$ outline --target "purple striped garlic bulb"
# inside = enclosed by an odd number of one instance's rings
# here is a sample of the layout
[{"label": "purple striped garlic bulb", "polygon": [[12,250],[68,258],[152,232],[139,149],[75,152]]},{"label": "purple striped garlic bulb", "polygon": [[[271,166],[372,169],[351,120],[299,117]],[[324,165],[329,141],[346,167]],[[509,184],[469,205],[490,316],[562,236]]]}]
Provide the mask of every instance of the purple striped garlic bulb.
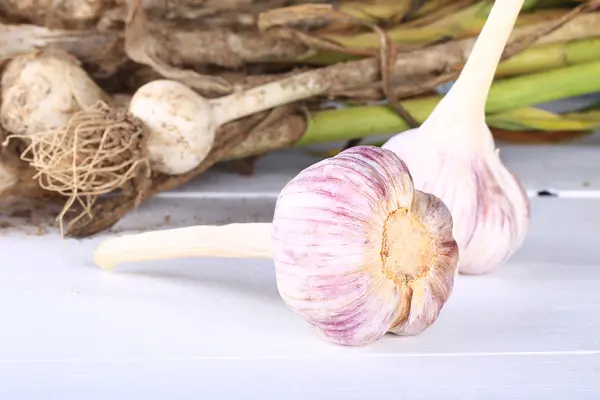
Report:
[{"label": "purple striped garlic bulb", "polygon": [[306,169],[286,185],[279,196],[273,220],[272,241],[279,291],[286,304],[309,321],[334,342],[349,345],[369,343],[389,332],[404,335],[418,334],[434,322],[452,291],[458,254],[456,243],[452,236],[452,218],[447,208],[437,197],[414,189],[410,173],[404,162],[389,151],[368,145],[349,149],[332,158],[320,162]]},{"label": "purple striped garlic bulb", "polygon": [[343,345],[358,346],[376,341],[388,332],[403,335],[418,334],[433,324],[452,292],[458,258],[458,247],[452,235],[452,217],[443,202],[433,195],[414,189],[410,172],[402,160],[391,151],[371,146],[358,146],[312,165],[301,172],[285,186],[279,195],[272,223],[253,223],[218,226],[201,226],[144,233],[106,240],[96,250],[95,261],[105,269],[124,262],[188,256],[266,257],[274,259],[278,291],[289,308],[302,316],[333,342]]},{"label": "purple striped garlic bulb", "polygon": [[485,108],[488,95],[502,53],[523,4],[523,0],[504,0],[495,2],[487,20],[458,79],[421,127],[394,136],[382,147],[394,152],[408,164],[414,180],[415,188],[438,196],[450,208],[454,222],[453,234],[459,246],[460,254],[458,269],[461,273],[478,274],[487,272],[503,264],[521,247],[528,232],[530,212],[530,204],[525,192],[517,177],[504,166],[495,147],[494,139],[485,121]]}]

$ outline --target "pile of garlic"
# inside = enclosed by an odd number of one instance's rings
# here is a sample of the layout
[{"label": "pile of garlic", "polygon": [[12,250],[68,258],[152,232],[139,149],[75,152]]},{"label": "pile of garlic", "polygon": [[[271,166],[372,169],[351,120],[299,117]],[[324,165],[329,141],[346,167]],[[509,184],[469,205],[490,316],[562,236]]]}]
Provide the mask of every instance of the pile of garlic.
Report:
[{"label": "pile of garlic", "polygon": [[523,242],[529,222],[529,202],[519,182],[502,164],[495,149],[493,138],[485,123],[485,102],[499,60],[524,0],[502,0],[495,3],[462,73],[451,90],[421,127],[393,138],[382,147],[357,146],[306,168],[287,184],[279,194],[272,224],[236,224],[221,226],[201,226],[144,233],[106,240],[97,249],[94,260],[105,269],[124,262],[196,256],[250,257],[273,258],[279,292],[284,302],[332,341],[344,345],[363,345],[379,339],[387,332],[403,335],[418,334],[433,324],[452,293],[457,268],[466,273],[480,273],[499,265],[511,256]]},{"label": "pile of garlic", "polygon": [[[309,71],[215,99],[206,99],[187,86],[176,81],[164,79],[153,80],[141,86],[126,103],[126,111],[136,122],[127,123],[126,129],[136,133],[137,120],[143,122],[147,148],[152,170],[170,175],[179,175],[190,171],[198,166],[207,156],[212,149],[218,128],[227,123],[259,112],[321,94],[328,89],[331,83],[326,76],[316,71]],[[76,114],[83,115],[88,111],[95,116],[99,102],[116,107],[119,101],[105,93],[88,75],[77,60],[64,52],[48,50],[17,55],[9,61],[3,73],[1,83],[0,123],[12,137],[18,137],[29,141],[46,140],[59,148],[50,147],[48,156],[54,161],[55,153],[64,153],[60,140],[45,139],[54,131],[58,135],[70,129]],[[92,126],[103,125],[101,121]],[[90,129],[90,122],[84,125]]]}]

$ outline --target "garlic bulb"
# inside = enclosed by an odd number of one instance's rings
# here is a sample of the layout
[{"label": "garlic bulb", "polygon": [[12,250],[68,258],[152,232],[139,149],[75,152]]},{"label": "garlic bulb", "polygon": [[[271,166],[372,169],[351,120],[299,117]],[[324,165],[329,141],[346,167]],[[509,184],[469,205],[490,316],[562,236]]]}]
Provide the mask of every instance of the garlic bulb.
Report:
[{"label": "garlic bulb", "polygon": [[129,112],[145,124],[150,130],[148,145],[153,170],[172,175],[184,174],[199,165],[210,152],[218,128],[227,123],[267,109],[304,99],[325,92],[331,83],[327,76],[317,71],[309,71],[215,99],[206,99],[182,83],[166,79],[158,79],[145,84],[138,89],[133,96],[129,105]]},{"label": "garlic bulb", "polygon": [[315,164],[289,182],[279,195],[273,221],[273,251],[279,291],[286,304],[309,321],[333,341],[342,344],[362,344],[376,340],[387,332],[405,335],[420,333],[434,322],[451,293],[458,257],[457,246],[452,236],[452,218],[446,206],[435,196],[414,189],[410,173],[404,162],[388,151],[365,146],[347,150],[332,158]]},{"label": "garlic bulb", "polygon": [[331,84],[331,80],[324,74],[317,70],[303,73],[215,99],[206,99],[184,84],[173,80],[159,79],[145,84],[138,89],[131,99],[129,106],[129,112],[144,123],[150,130],[148,145],[153,170],[172,175],[183,174],[198,166],[211,151],[217,129],[223,124],[278,106],[314,96],[325,92]]},{"label": "garlic bulb", "polygon": [[1,82],[2,98],[0,109],[0,122],[4,128],[12,134],[27,135],[50,130],[67,124],[75,113],[85,108],[90,107],[101,101],[108,101],[108,97],[96,84],[79,65],[77,60],[64,53],[54,52],[35,52],[17,56],[10,61],[4,71]]},{"label": "garlic bulb", "polygon": [[475,274],[487,272],[507,261],[521,246],[528,231],[530,207],[528,199],[518,178],[504,166],[495,147],[494,139],[485,121],[485,106],[489,90],[502,53],[523,4],[523,0],[496,1],[467,61],[461,74],[451,89],[440,102],[421,127],[396,135],[386,142],[382,147],[394,152],[407,163],[414,180],[415,188],[438,196],[450,208],[454,222],[453,234],[459,246],[460,256],[458,268],[461,273]]},{"label": "garlic bulb", "polygon": [[335,343],[356,346],[376,341],[387,332],[403,335],[417,334],[433,324],[452,292],[458,256],[458,247],[452,236],[452,218],[446,206],[437,197],[414,189],[410,173],[403,161],[390,151],[371,146],[357,146],[315,164],[302,171],[284,187],[278,198],[272,224],[234,224],[222,226],[202,226],[150,232],[109,239],[100,244],[93,259],[105,269],[124,262],[194,256],[251,257],[273,257],[279,293],[284,302]]}]

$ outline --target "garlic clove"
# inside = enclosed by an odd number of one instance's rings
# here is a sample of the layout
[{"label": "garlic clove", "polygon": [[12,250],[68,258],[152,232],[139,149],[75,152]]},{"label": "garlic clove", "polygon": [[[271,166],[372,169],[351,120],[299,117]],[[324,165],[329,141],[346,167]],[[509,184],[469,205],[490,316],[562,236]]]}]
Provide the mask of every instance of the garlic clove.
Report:
[{"label": "garlic clove", "polygon": [[435,196],[414,189],[412,179],[405,163],[391,151],[372,146],[358,146],[306,168],[287,184],[279,194],[272,224],[233,224],[222,226],[201,226],[143,233],[105,240],[97,249],[94,260],[106,269],[123,262],[195,256],[248,257],[273,257],[278,290],[286,305],[304,318],[335,343],[352,346],[364,345],[377,340],[388,332],[404,335],[414,335],[429,327],[436,319],[452,292],[458,259],[458,247],[452,235],[452,216],[443,202]]},{"label": "garlic clove", "polygon": [[378,339],[387,332],[399,334],[416,334],[430,326],[451,294],[458,255],[456,243],[452,236],[452,218],[446,206],[435,196],[414,190],[410,173],[405,164],[390,151],[369,146],[358,146],[307,168],[285,186],[278,199],[273,222],[273,250],[279,291],[286,304],[320,330],[329,340],[344,345],[362,345]]},{"label": "garlic clove", "polygon": [[453,234],[459,246],[460,256],[458,268],[461,273],[478,274],[490,271],[505,263],[522,245],[528,232],[530,213],[530,204],[521,183],[503,164],[496,149],[493,137],[485,122],[485,104],[500,57],[522,6],[524,0],[507,0],[495,3],[459,78],[423,124],[418,128],[396,135],[386,142],[382,147],[395,153],[406,162],[412,173],[415,188],[433,194],[442,199],[451,211],[454,222]]}]

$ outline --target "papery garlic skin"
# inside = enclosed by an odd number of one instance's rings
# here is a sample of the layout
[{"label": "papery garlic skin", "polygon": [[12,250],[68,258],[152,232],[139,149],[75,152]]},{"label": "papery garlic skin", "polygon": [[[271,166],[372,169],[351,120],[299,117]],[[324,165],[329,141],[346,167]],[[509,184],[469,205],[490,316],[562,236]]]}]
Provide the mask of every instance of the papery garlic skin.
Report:
[{"label": "papery garlic skin", "polygon": [[[405,161],[411,171],[415,188],[433,194],[443,200],[450,210],[453,217],[453,235],[458,244],[460,256],[458,267],[460,273],[471,274],[487,273],[505,263],[522,245],[528,232],[530,217],[530,202],[520,181],[503,164],[491,138],[491,133],[485,134],[477,152],[473,151],[469,148],[462,148],[459,142],[437,149],[429,141],[430,137],[418,134],[419,129],[415,129],[394,136],[381,147],[392,151]],[[479,129],[490,132],[484,123]]]},{"label": "papery garlic skin", "polygon": [[377,340],[387,332],[403,335],[417,334],[430,326],[436,319],[451,294],[458,257],[458,247],[452,236],[452,218],[447,207],[435,196],[414,189],[410,173],[404,162],[391,151],[371,146],[358,146],[308,167],[288,183],[280,193],[274,215],[272,233],[274,261],[280,295],[290,308],[301,315],[333,342],[345,345],[363,345]]}]

